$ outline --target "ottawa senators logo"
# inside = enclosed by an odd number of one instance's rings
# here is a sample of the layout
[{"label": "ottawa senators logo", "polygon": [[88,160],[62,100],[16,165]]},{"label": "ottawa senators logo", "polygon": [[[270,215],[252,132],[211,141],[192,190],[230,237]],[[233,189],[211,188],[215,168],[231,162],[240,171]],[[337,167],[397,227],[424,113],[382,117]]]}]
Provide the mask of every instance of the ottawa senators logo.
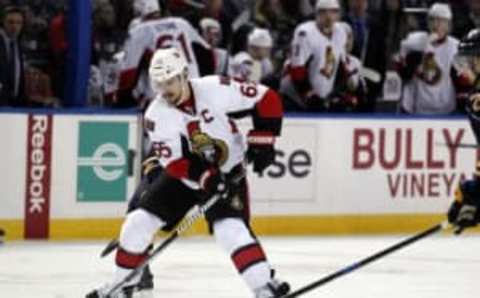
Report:
[{"label": "ottawa senators logo", "polygon": [[324,66],[320,71],[320,73],[329,79],[332,77],[334,72],[336,59],[333,50],[332,46],[328,46],[325,51],[325,62]]},{"label": "ottawa senators logo", "polygon": [[440,81],[442,74],[442,72],[438,64],[435,59],[435,57],[433,53],[426,53],[423,58],[422,63],[420,69],[419,76],[421,80],[430,85],[435,85]]},{"label": "ottawa senators logo", "polygon": [[194,131],[190,137],[190,139],[192,146],[192,152],[200,156],[207,161],[218,166],[222,166],[227,161],[229,154],[228,146],[223,140],[211,138],[208,134],[204,133],[199,130]]}]

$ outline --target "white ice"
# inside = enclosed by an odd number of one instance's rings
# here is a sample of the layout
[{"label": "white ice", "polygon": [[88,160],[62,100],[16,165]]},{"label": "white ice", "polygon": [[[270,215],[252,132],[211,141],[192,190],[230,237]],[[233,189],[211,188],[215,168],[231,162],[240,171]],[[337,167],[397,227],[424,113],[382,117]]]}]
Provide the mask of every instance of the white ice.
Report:
[{"label": "white ice", "polygon": [[[329,283],[301,297],[346,298],[475,298],[480,296],[480,236],[466,235],[455,237],[448,235],[437,235],[420,241],[394,254]],[[9,242],[0,247],[0,298],[83,298],[87,292],[109,280],[112,272],[112,258],[101,259],[97,256],[106,243],[102,242],[30,242]],[[211,238],[185,238],[176,242],[154,261],[152,268],[155,275],[155,297],[181,298],[202,297],[214,298],[221,297],[252,297],[232,267],[229,259]],[[401,240],[403,236],[384,237],[262,237],[261,239],[270,260],[277,270],[279,277],[290,282],[295,289]]]}]

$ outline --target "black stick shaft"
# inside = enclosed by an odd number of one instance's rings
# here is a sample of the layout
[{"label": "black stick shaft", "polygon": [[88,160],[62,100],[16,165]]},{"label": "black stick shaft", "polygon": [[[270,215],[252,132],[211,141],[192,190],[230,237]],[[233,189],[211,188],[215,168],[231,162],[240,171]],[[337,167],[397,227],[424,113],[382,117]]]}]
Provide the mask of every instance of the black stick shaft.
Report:
[{"label": "black stick shaft", "polygon": [[394,252],[417,241],[427,237],[438,232],[447,226],[443,223],[434,226],[409,238],[404,240],[381,251],[375,254],[361,260],[335,272],[319,280],[305,286],[291,293],[281,297],[282,298],[292,298],[297,297],[316,288],[321,286],[342,276],[350,273],[370,263]]}]

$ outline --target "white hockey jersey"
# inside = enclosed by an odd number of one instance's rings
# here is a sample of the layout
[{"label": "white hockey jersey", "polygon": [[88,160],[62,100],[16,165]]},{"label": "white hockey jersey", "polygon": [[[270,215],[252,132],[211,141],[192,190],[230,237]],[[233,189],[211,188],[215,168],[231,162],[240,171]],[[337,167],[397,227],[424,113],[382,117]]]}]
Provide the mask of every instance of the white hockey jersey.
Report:
[{"label": "white hockey jersey", "polygon": [[[223,148],[220,166],[221,170],[226,173],[239,164],[244,162],[245,144],[243,136],[229,116],[229,114],[252,110],[257,103],[268,96],[267,92],[272,92],[265,86],[249,82],[239,82],[229,78],[217,76],[209,76],[190,80],[190,84],[193,96],[190,101],[189,108],[181,108],[170,105],[159,95],[152,101],[145,114],[145,121],[150,140],[159,155],[161,165],[167,169],[177,161],[184,158],[183,153],[185,149],[192,150],[191,136],[192,138],[193,128],[207,134],[218,144]],[[192,181],[182,178],[185,183],[191,186]],[[188,140],[188,148],[185,148],[185,140]]]},{"label": "white hockey jersey", "polygon": [[449,36],[442,42],[432,42],[427,32],[413,32],[406,37],[401,43],[400,56],[403,61],[405,61],[407,54],[412,51],[417,51],[423,53],[422,61],[417,68],[413,78],[404,86],[403,91],[402,107],[409,113],[430,114],[441,114],[450,113],[454,111],[456,107],[456,97],[454,83],[451,76],[452,67],[455,67],[453,62],[458,50],[458,40]]},{"label": "white hockey jersey", "polygon": [[308,21],[299,25],[295,31],[291,47],[291,71],[295,72],[296,69],[306,67],[308,63],[307,75],[313,90],[319,97],[326,97],[332,92],[336,75],[340,62],[344,59],[347,36],[345,30],[338,23],[333,26],[332,35],[330,38],[320,31],[315,21]]},{"label": "white hockey jersey", "polygon": [[356,57],[352,55],[348,54],[347,54],[344,60],[343,66],[345,69],[346,73],[347,85],[347,89],[350,91],[356,90],[360,85],[365,85],[365,83],[364,79],[362,75],[362,64],[360,60]]},{"label": "white hockey jersey", "polygon": [[207,49],[211,48],[192,26],[188,22],[181,18],[172,17],[148,20],[134,26],[129,32],[129,36],[125,43],[124,51],[125,55],[122,67],[120,81],[120,89],[126,85],[132,86],[137,77],[140,64],[145,57],[150,57],[157,48],[176,47],[182,51],[187,61],[189,70],[189,76],[194,78],[199,76],[199,70],[197,60],[192,45],[193,43],[197,43]]}]

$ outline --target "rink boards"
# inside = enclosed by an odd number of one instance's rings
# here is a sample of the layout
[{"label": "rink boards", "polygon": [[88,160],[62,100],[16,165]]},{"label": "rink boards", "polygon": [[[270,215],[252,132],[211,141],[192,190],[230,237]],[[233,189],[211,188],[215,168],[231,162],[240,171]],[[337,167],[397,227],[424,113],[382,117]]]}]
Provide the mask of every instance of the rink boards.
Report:
[{"label": "rink boards", "polygon": [[[465,118],[403,118],[382,116],[353,118],[338,116],[323,117],[294,115],[285,120],[282,138],[277,143],[277,161],[260,178],[250,172],[253,221],[254,228],[262,234],[335,234],[392,233],[416,231],[443,219],[458,181],[472,175],[477,157],[477,150],[460,148],[444,144],[473,144],[475,139]],[[2,205],[0,209],[0,227],[6,228],[8,238],[102,238],[114,236],[118,231],[128,198],[138,182],[141,145],[141,117],[135,114],[124,114],[76,112],[72,114],[60,113],[40,114],[16,113],[1,113],[0,150]],[[193,234],[206,233],[205,225],[201,223],[192,229]],[[241,123],[242,129],[248,130],[248,123]]]}]

